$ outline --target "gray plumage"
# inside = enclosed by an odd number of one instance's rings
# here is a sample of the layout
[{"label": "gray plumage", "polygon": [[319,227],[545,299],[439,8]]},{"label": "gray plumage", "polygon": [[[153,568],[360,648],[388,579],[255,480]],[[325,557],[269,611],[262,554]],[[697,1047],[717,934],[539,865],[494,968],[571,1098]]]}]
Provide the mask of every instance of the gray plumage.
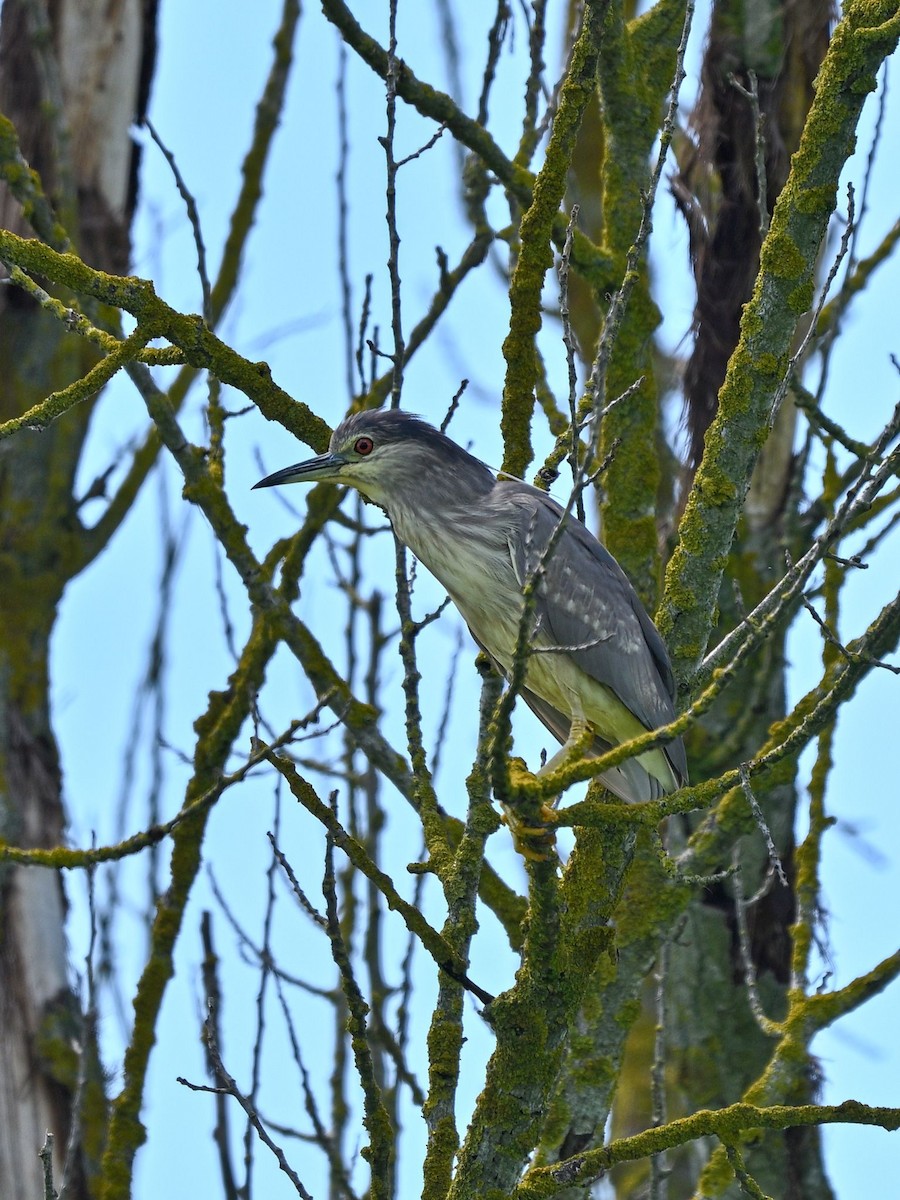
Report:
[{"label": "gray plumage", "polygon": [[[398,537],[447,589],[475,639],[507,676],[512,668],[522,609],[522,587],[537,567],[564,511],[548,494],[517,480],[496,477],[487,466],[416,416],[393,410],[358,413],[341,422],[331,438],[329,453],[266,477],[256,487],[327,479],[353,486],[385,510]],[[674,719],[675,687],[666,647],[621,568],[596,538],[570,514],[561,535],[543,564],[522,696],[544,725],[565,746],[587,722],[594,734],[593,755]],[[608,788],[627,802],[652,799],[677,789],[688,779],[684,747],[680,739],[629,760],[600,777]]]}]

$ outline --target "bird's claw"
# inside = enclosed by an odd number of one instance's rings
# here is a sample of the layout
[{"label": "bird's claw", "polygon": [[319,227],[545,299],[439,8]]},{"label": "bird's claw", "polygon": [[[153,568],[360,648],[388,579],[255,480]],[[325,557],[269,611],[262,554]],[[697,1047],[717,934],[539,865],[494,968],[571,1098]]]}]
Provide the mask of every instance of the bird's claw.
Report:
[{"label": "bird's claw", "polygon": [[501,820],[510,830],[516,850],[528,860],[534,862],[549,861],[556,857],[554,826],[559,818],[555,810],[549,803],[543,803],[538,811],[538,816],[542,824],[529,824],[522,820],[510,806],[504,805]]}]

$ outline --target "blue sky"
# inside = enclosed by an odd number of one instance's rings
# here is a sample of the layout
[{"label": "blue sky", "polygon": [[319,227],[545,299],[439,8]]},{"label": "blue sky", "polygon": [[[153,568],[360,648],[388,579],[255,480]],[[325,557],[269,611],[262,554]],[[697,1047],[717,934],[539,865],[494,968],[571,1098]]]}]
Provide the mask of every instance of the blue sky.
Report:
[{"label": "blue sky", "polygon": [[[55,706],[74,844],[112,837],[135,686],[142,673],[159,601],[158,513],[164,502],[184,543],[168,637],[169,678],[163,816],[178,810],[187,774],[176,752],[192,753],[192,721],[205,710],[207,691],[224,686],[230,667],[213,584],[217,550],[203,520],[179,504],[180,483],[167,462],[159,487],[151,482],[113,546],[64,596],[54,648]],[[220,332],[244,355],[269,361],[277,382],[335,424],[347,406],[339,290],[334,270],[337,150],[333,95],[338,66],[338,38],[314,5],[301,18],[289,100],[265,182],[265,194],[247,251],[242,286]],[[164,3],[151,116],[196,198],[215,271],[279,14],[274,0],[258,0],[251,19],[235,0]],[[876,670],[839,726],[837,762],[827,802],[840,823],[826,841],[824,886],[835,985],[842,985],[896,949],[898,813],[890,731],[896,724],[898,678]],[[212,1106],[173,1082],[177,1074],[204,1079],[199,1042],[199,913],[215,904],[205,877],[191,904],[154,1058],[136,1195],[187,1194],[216,1167],[208,1133]],[[488,463],[500,459],[495,403],[503,380],[502,340],[508,307],[500,272],[486,271],[466,285],[440,331],[407,370],[404,405],[439,420],[464,376],[471,382],[453,428]],[[896,264],[882,271],[846,320],[846,346],[833,364],[829,410],[859,438],[872,437],[897,397]],[[383,178],[384,97],[367,68],[350,59],[348,97],[353,146],[349,165],[350,263],[357,311],[366,272],[374,273],[373,308],[387,343],[389,323]],[[446,136],[428,155],[404,168],[400,180],[401,264],[407,330],[428,302],[437,278],[433,246],[440,242],[453,263],[469,237],[457,214],[454,149]],[[227,793],[213,817],[206,847],[210,867],[243,922],[258,931],[275,800],[268,780]],[[898,1103],[897,988],[818,1039],[828,1102],[852,1096],[871,1103]],[[166,300],[187,312],[201,307],[193,246],[180,200],[158,152],[147,144],[134,255],[134,273],[151,277]],[[228,423],[228,466],[232,501],[259,554],[297,524],[277,496],[248,490],[261,474],[306,456],[288,434],[253,414]],[[892,1175],[897,1150],[883,1131],[832,1127],[825,1139],[835,1191],[842,1200],[877,1192]],[[685,233],[664,196],[660,196],[653,243],[666,342],[677,346],[691,320]],[[147,426],[138,396],[119,379],[99,403],[82,477],[84,486]],[[226,1056],[233,1074],[246,1079],[257,977],[239,964],[228,927],[217,917],[217,939],[226,964]],[[464,777],[474,738],[475,678],[467,642],[440,785],[447,807],[462,813]],[[446,68],[434,13],[401,0],[400,51],[420,76],[446,87]],[[854,637],[897,587],[897,536],[881,550],[879,563],[853,580],[842,635]],[[145,935],[130,910],[146,893],[145,869],[133,863],[124,873],[117,956],[126,1001],[143,960]],[[309,566],[297,611],[336,653],[341,645],[328,564],[322,553]],[[426,733],[434,737],[459,620],[450,614],[429,630],[421,649],[434,681],[425,690]],[[277,729],[310,707],[313,698],[286,654],[274,662],[263,703]],[[330,964],[296,918],[282,919],[279,952],[313,983],[330,983]],[[896,218],[896,170],[885,155],[875,176],[861,254],[871,249]],[[295,865],[319,879],[322,850],[317,835],[288,800],[281,814],[283,836]],[[495,137],[511,152],[518,136],[519,86],[516,62],[504,60],[495,96]],[[412,895],[404,864],[419,856],[418,833],[401,800],[389,801],[392,873]],[[800,621],[790,644],[792,694],[801,695],[817,676],[820,641],[812,620]],[[512,978],[513,960],[489,937],[477,952],[472,976],[496,992]],[[398,145],[407,154],[428,140],[434,127],[403,110]],[[479,61],[489,14],[466,7],[462,39]],[[148,769],[146,751],[139,758],[126,830],[140,826]],[[551,327],[541,342],[559,392],[564,393],[565,352]],[[260,1148],[259,1194],[287,1195],[287,1185]],[[248,625],[239,586],[223,567],[239,647]],[[365,552],[373,573],[389,559],[382,586],[390,598],[391,544],[381,536]],[[103,1027],[111,1068],[121,1054],[121,1028],[112,1010]],[[383,39],[386,14],[373,2],[357,5],[359,19]],[[522,870],[511,847],[495,839],[497,866],[513,880]],[[421,612],[441,599],[442,592],[421,574],[416,602]],[[292,1150],[312,1194],[321,1195],[309,1151]],[[202,439],[200,390],[183,418],[192,437]],[[883,146],[898,145],[897,104],[891,99]],[[286,1045],[272,1029],[266,1066],[274,1073]],[[871,117],[850,170],[860,188]],[[489,1049],[473,1020],[467,1053],[475,1060]],[[399,707],[384,719],[392,743],[403,745]],[[403,1182],[402,1200],[418,1194],[413,1161]],[[464,60],[470,109],[480,73]],[[400,668],[385,671],[384,687],[399,698]],[[328,1012],[310,1001],[307,1035]],[[325,1057],[308,1065],[315,1076],[331,1069]],[[305,493],[295,488],[287,498],[302,512]],[[540,739],[522,718],[523,745]],[[699,17],[691,61],[696,63],[703,20]],[[69,885],[80,914],[80,882]],[[436,921],[440,912],[433,895],[425,898]],[[74,958],[82,953],[76,920]]]}]

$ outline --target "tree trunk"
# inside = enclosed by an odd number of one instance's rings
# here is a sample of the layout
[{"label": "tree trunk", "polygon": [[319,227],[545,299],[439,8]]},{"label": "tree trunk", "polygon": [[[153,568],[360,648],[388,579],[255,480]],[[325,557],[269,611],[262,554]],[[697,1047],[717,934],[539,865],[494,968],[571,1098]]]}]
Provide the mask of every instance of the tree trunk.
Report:
[{"label": "tree trunk", "polygon": [[[57,0],[49,5],[5,0],[0,27],[0,110],[17,131],[20,154],[36,172],[72,244],[92,264],[114,271],[127,271],[137,160],[128,126],[142,116],[154,60],[155,0]],[[4,442],[0,451],[0,837],[23,847],[51,847],[64,841],[65,821],[58,756],[51,724],[48,684],[48,653],[57,607],[65,586],[86,562],[73,482],[92,410],[88,402],[42,433],[34,432]],[[101,1146],[104,1096],[92,1039],[68,976],[64,891],[57,871],[14,865],[0,872],[0,1195],[40,1195],[41,1169],[38,1154],[49,1130],[54,1136],[54,1178],[59,1186],[69,1145],[68,1195],[88,1197]],[[0,421],[17,415],[85,372],[90,354],[30,297],[13,288],[0,289]],[[14,189],[0,185],[0,225],[26,235],[33,234]]]}]

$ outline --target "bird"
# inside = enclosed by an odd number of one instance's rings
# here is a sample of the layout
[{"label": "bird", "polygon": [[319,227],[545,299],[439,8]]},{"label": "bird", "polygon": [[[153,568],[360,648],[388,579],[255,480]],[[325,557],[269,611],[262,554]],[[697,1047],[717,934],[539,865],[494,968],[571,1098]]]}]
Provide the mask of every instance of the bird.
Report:
[{"label": "bird", "polygon": [[[383,409],[355,412],[337,425],[326,453],[265,476],[253,488],[324,481],[351,486],[386,513],[398,539],[441,582],[479,646],[508,680],[513,673],[527,581],[537,573],[537,586],[520,695],[562,747],[540,769],[545,773],[572,757],[577,747],[590,758],[675,719],[676,686],[666,646],[621,567],[597,538],[545,491],[492,469],[423,419],[402,409]],[[600,780],[617,798],[631,803],[658,799],[677,790],[688,781],[684,742],[677,737],[601,773]],[[564,527],[547,550],[561,520]]]}]

